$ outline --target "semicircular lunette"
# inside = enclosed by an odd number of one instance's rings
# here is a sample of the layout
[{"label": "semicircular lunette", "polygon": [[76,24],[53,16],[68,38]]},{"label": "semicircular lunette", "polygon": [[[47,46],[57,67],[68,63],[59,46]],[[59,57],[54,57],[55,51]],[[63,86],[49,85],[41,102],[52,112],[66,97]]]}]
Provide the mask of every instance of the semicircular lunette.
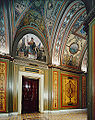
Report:
[{"label": "semicircular lunette", "polygon": [[16,56],[20,57],[21,58],[26,58],[31,60],[32,59],[41,61],[46,62],[46,57],[43,44],[42,43],[38,37],[33,34],[28,34],[24,35],[22,39],[19,41],[16,52]]}]

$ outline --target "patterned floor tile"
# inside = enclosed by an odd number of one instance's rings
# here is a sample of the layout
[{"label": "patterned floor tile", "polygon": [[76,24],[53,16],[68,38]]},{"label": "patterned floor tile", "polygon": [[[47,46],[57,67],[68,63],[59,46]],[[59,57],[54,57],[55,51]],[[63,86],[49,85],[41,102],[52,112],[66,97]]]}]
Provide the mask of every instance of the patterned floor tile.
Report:
[{"label": "patterned floor tile", "polygon": [[24,114],[15,116],[1,117],[0,116],[0,120],[87,120],[87,113],[85,112],[81,113],[71,113],[67,114],[61,113],[52,113],[42,114],[38,113]]}]

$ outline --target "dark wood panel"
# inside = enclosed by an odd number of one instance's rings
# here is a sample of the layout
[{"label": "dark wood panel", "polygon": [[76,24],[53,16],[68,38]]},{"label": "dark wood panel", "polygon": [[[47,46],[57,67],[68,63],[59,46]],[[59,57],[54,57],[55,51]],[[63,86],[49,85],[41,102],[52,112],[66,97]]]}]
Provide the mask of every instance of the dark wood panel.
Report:
[{"label": "dark wood panel", "polygon": [[22,83],[22,113],[26,113],[37,112],[39,111],[39,80],[31,79],[27,78],[23,76]]}]

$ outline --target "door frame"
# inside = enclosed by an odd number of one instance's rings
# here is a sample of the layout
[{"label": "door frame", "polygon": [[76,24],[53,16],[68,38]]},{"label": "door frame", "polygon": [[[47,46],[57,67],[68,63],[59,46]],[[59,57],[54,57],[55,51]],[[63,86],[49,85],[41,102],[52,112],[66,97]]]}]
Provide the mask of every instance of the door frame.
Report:
[{"label": "door frame", "polygon": [[44,75],[42,74],[27,72],[25,72],[19,71],[19,75],[18,88],[18,114],[21,114],[22,106],[22,76],[23,76],[33,79],[38,79],[39,81],[39,112],[41,112],[42,114],[44,106],[44,101],[43,103],[44,99],[43,100],[44,96]]}]

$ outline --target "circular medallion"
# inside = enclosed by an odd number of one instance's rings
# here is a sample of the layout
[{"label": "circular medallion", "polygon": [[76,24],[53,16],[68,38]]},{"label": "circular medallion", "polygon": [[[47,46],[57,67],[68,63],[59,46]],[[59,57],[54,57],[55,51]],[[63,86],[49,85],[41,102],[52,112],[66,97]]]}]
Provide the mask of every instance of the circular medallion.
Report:
[{"label": "circular medallion", "polygon": [[79,49],[79,45],[76,43],[72,43],[69,48],[70,53],[73,54],[77,53]]}]

